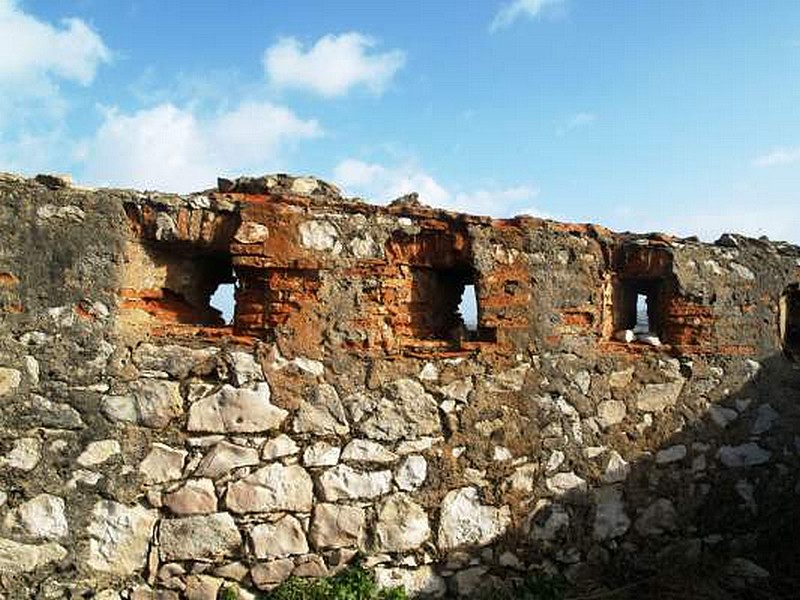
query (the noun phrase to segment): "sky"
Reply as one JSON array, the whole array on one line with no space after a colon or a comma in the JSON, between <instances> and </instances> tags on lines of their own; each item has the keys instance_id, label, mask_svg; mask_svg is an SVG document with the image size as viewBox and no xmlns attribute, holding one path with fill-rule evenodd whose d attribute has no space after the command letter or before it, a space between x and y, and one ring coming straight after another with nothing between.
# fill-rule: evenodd
<instances>
[{"instance_id":1,"label":"sky","mask_svg":"<svg viewBox=\"0 0 800 600\"><path fill-rule=\"evenodd\" d=\"M0 0L0 171L70 173L77 184L188 192L214 187L217 177L284 172L315 175L378 204L415 190L426 204L499 217L526 214L577 222L597 222L616 230L659 231L713 240L726 230L800 243L800 4L794 0L406 0L399 2L360 0L270 2L127 0Z\"/></svg>"}]
</instances>

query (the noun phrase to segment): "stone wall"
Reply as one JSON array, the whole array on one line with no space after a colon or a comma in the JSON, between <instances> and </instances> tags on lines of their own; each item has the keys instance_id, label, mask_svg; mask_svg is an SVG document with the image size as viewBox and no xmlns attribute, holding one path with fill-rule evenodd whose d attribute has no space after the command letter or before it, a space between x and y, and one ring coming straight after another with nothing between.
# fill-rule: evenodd
<instances>
[{"instance_id":1,"label":"stone wall","mask_svg":"<svg viewBox=\"0 0 800 600\"><path fill-rule=\"evenodd\" d=\"M211 598L229 580L245 590L270 589L291 575L314 576L335 572L361 553L381 583L439 597L468 595L536 569L563 573L577 585L621 573L651 573L665 564L699 563L711 556L740 587L797 565L797 495L800 490L800 333L800 248L727 234L713 245L661 235L618 234L598 226L566 224L525 217L497 220L430 209L409 196L382 208L340 196L336 188L313 178L269 177L220 182L219 189L186 196L118 190L80 190L50 176L30 180L3 174L0 186L0 582L7 598ZM236 284L235 314L230 324L208 302L217 285ZM457 310L463 291L470 284L477 290L478 323L469 327ZM634 327L646 301L647 331Z\"/></svg>"}]
</instances>

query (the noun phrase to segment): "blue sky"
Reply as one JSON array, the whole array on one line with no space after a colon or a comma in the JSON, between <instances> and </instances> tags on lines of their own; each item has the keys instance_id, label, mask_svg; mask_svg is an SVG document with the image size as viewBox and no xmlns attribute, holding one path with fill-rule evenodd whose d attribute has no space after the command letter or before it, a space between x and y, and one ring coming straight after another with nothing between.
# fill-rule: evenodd
<instances>
[{"instance_id":1,"label":"blue sky","mask_svg":"<svg viewBox=\"0 0 800 600\"><path fill-rule=\"evenodd\" d=\"M189 191L213 187L216 176L284 171L315 174L339 185L346 191L381 203L415 189L426 203L501 217L523 212L567 220L598 222L618 230L665 231L713 239L725 230L800 241L800 2L789 0L541 0L269 2L66 1L0 0L0 169L26 173L69 172L78 183Z\"/></svg>"}]
</instances>

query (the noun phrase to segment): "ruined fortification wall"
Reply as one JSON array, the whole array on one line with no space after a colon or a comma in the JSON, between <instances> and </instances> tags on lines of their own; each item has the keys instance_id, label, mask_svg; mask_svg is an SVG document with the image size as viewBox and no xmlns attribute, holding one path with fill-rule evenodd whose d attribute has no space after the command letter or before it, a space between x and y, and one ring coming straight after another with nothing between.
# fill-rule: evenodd
<instances>
[{"instance_id":1,"label":"ruined fortification wall","mask_svg":"<svg viewBox=\"0 0 800 600\"><path fill-rule=\"evenodd\" d=\"M432 210L407 198L382 208L340 197L336 189L315 179L283 177L220 182L220 190L183 197L118 190L81 191L50 177L37 181L2 175L0 188L0 581L7 597L76 597L104 590L102 598L213 598L224 581L236 581L245 589L268 589L291 575L317 576L334 571L362 552L382 583L438 596L465 595L535 568L561 571L576 583L618 571L647 572L666 562L720 560L744 578L765 575L748 559L774 572L797 558L788 544L800 475L800 377L792 353L800 353L800 248L730 235L713 245L656 235L638 236L530 218L495 220ZM227 325L208 302L217 285L236 282L235 319ZM478 305L478 326L465 326L457 309L465 286L475 286ZM647 298L650 335L630 342L639 294Z\"/></svg>"}]
</instances>

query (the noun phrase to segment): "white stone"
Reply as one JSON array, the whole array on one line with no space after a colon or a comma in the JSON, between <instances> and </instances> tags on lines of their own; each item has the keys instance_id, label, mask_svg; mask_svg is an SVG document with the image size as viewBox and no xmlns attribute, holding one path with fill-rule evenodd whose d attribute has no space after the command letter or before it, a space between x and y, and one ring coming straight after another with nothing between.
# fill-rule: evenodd
<instances>
[{"instance_id":1,"label":"white stone","mask_svg":"<svg viewBox=\"0 0 800 600\"><path fill-rule=\"evenodd\" d=\"M524 464L516 468L514 472L506 481L507 484L512 491L528 493L532 493L536 481L536 477L539 469L539 465L535 463Z\"/></svg>"},{"instance_id":2,"label":"white stone","mask_svg":"<svg viewBox=\"0 0 800 600\"><path fill-rule=\"evenodd\" d=\"M0 539L0 574L7 575L13 575L31 572L40 567L66 558L68 552L64 547L52 542L41 545L24 544L5 539Z\"/></svg>"},{"instance_id":3,"label":"white stone","mask_svg":"<svg viewBox=\"0 0 800 600\"><path fill-rule=\"evenodd\" d=\"M328 384L320 384L316 389L310 399L302 402L294 421L294 432L299 433L312 433L318 435L347 435L350 431L343 405L335 388Z\"/></svg>"},{"instance_id":4,"label":"white stone","mask_svg":"<svg viewBox=\"0 0 800 600\"><path fill-rule=\"evenodd\" d=\"M121 396L107 395L102 398L101 407L105 415L111 420L137 423L148 427L160 429L165 428L174 419L183 414L183 402L180 392L179 384L175 382L156 379L140 379L129 384L130 394Z\"/></svg>"},{"instance_id":5,"label":"white stone","mask_svg":"<svg viewBox=\"0 0 800 600\"><path fill-rule=\"evenodd\" d=\"M153 443L150 452L139 465L139 472L143 477L146 484L162 483L174 480L180 479L182 475L184 462L188 453L185 450L172 448L164 444L158 443Z\"/></svg>"},{"instance_id":6,"label":"white stone","mask_svg":"<svg viewBox=\"0 0 800 600\"><path fill-rule=\"evenodd\" d=\"M313 486L311 478L303 468L297 465L284 466L279 463L273 463L258 470L241 480L229 484L226 496L226 505L232 512L241 513L287 511L307 512L311 510L313 498Z\"/></svg>"},{"instance_id":7,"label":"white stone","mask_svg":"<svg viewBox=\"0 0 800 600\"><path fill-rule=\"evenodd\" d=\"M159 553L161 561L200 560L214 560L224 556L234 556L240 549L242 544L241 535L231 515L227 513L217 513L209 515L194 516L172 519L162 519L159 528Z\"/></svg>"},{"instance_id":8,"label":"white stone","mask_svg":"<svg viewBox=\"0 0 800 600\"><path fill-rule=\"evenodd\" d=\"M342 464L324 472L319 479L322 494L325 500L331 502L349 499L370 499L386 494L391 490L392 476L391 472L387 470L382 471L362 472L357 471L346 465Z\"/></svg>"},{"instance_id":9,"label":"white stone","mask_svg":"<svg viewBox=\"0 0 800 600\"><path fill-rule=\"evenodd\" d=\"M578 372L574 374L574 383L578 388L584 395L588 394L590 389L591 383L591 374L587 371L583 370Z\"/></svg>"},{"instance_id":10,"label":"white stone","mask_svg":"<svg viewBox=\"0 0 800 600\"><path fill-rule=\"evenodd\" d=\"M359 421L358 429L369 438L380 441L398 441L402 439L412 439L441 433L441 424L439 416L438 404L419 382L409 379L401 379L388 384L383 388L384 396L377 400L364 395L356 395L348 399L349 409L354 420Z\"/></svg>"},{"instance_id":11,"label":"white stone","mask_svg":"<svg viewBox=\"0 0 800 600\"><path fill-rule=\"evenodd\" d=\"M481 546L486 545L504 534L511 522L510 510L508 506L498 508L481 503L478 489L473 487L467 487L450 491L443 500L441 507L440 519L438 533L438 543L440 550L445 551L464 546Z\"/></svg>"},{"instance_id":12,"label":"white stone","mask_svg":"<svg viewBox=\"0 0 800 600\"><path fill-rule=\"evenodd\" d=\"M553 476L546 479L546 486L549 491L557 495L562 495L578 491L585 491L587 487L586 481L575 474L571 470L570 472L558 473Z\"/></svg>"},{"instance_id":13,"label":"white stone","mask_svg":"<svg viewBox=\"0 0 800 600\"><path fill-rule=\"evenodd\" d=\"M261 455L264 460L272 460L297 454L301 449L287 434L281 434L276 437L266 442L262 449Z\"/></svg>"},{"instance_id":14,"label":"white stone","mask_svg":"<svg viewBox=\"0 0 800 600\"><path fill-rule=\"evenodd\" d=\"M256 382L264 381L263 370L260 364L250 352L234 351L229 354L231 362L233 383L237 386L244 386Z\"/></svg>"},{"instance_id":15,"label":"white stone","mask_svg":"<svg viewBox=\"0 0 800 600\"><path fill-rule=\"evenodd\" d=\"M198 465L194 475L201 477L208 477L215 479L227 473L236 468L256 465L260 463L257 449L237 445L223 440L211 448Z\"/></svg>"},{"instance_id":16,"label":"white stone","mask_svg":"<svg viewBox=\"0 0 800 600\"><path fill-rule=\"evenodd\" d=\"M320 503L315 506L308 537L317 549L359 546L363 543L366 520L365 510L357 507L324 503Z\"/></svg>"},{"instance_id":17,"label":"white stone","mask_svg":"<svg viewBox=\"0 0 800 600\"><path fill-rule=\"evenodd\" d=\"M158 515L156 511L147 510L140 506L129 507L109 500L100 500L93 506L92 521L87 530L89 537L89 557L86 564L92 569L122 575L129 575L145 567L150 541Z\"/></svg>"},{"instance_id":18,"label":"white stone","mask_svg":"<svg viewBox=\"0 0 800 600\"><path fill-rule=\"evenodd\" d=\"M658 451L656 455L656 463L661 464L666 464L679 461L686 457L687 453L687 449L686 446L681 444L668 447Z\"/></svg>"},{"instance_id":19,"label":"white stone","mask_svg":"<svg viewBox=\"0 0 800 600\"><path fill-rule=\"evenodd\" d=\"M565 453L559 450L554 450L551 454L549 458L545 467L547 472L553 472L557 470L563 463L565 459Z\"/></svg>"},{"instance_id":20,"label":"white stone","mask_svg":"<svg viewBox=\"0 0 800 600\"><path fill-rule=\"evenodd\" d=\"M240 225L234 237L237 242L248 244L262 243L269 238L269 228L263 224L247 221Z\"/></svg>"},{"instance_id":21,"label":"white stone","mask_svg":"<svg viewBox=\"0 0 800 600\"><path fill-rule=\"evenodd\" d=\"M24 437L15 441L11 451L4 457L0 460L0 464L4 464L12 468L27 471L34 469L41 459L41 443L37 438Z\"/></svg>"},{"instance_id":22,"label":"white stone","mask_svg":"<svg viewBox=\"0 0 800 600\"><path fill-rule=\"evenodd\" d=\"M322 362L304 357L296 357L289 363L302 372L318 377L324 376L324 365Z\"/></svg>"},{"instance_id":23,"label":"white stone","mask_svg":"<svg viewBox=\"0 0 800 600\"><path fill-rule=\"evenodd\" d=\"M597 409L597 420L600 425L605 428L618 424L624 420L627 411L626 406L623 402L615 400L606 400L599 403Z\"/></svg>"},{"instance_id":24,"label":"white stone","mask_svg":"<svg viewBox=\"0 0 800 600\"><path fill-rule=\"evenodd\" d=\"M204 514L209 514L217 511L217 498L214 484L211 479L189 479L180 487L163 495L163 504L170 509L172 513L179 515Z\"/></svg>"},{"instance_id":25,"label":"white stone","mask_svg":"<svg viewBox=\"0 0 800 600\"><path fill-rule=\"evenodd\" d=\"M303 246L310 249L321 251L333 251L334 255L339 253L335 251L341 246L338 243L338 233L334 225L326 221L305 221L299 225L300 241Z\"/></svg>"},{"instance_id":26,"label":"white stone","mask_svg":"<svg viewBox=\"0 0 800 600\"><path fill-rule=\"evenodd\" d=\"M727 467L735 468L742 467L748 467L767 463L771 457L771 452L762 448L752 441L738 446L723 446L718 450L717 459Z\"/></svg>"},{"instance_id":27,"label":"white stone","mask_svg":"<svg viewBox=\"0 0 800 600\"><path fill-rule=\"evenodd\" d=\"M77 488L78 482L88 486L95 486L103 477L103 475L86 469L76 469L72 474L70 480L66 483L66 488L72 490Z\"/></svg>"},{"instance_id":28,"label":"white stone","mask_svg":"<svg viewBox=\"0 0 800 600\"><path fill-rule=\"evenodd\" d=\"M380 506L378 510L376 529L376 542L378 551L393 552L401 552L418 548L431 537L427 514L423 508L412 500L406 493L398 493L387 498Z\"/></svg>"},{"instance_id":29,"label":"white stone","mask_svg":"<svg viewBox=\"0 0 800 600\"><path fill-rule=\"evenodd\" d=\"M638 393L636 399L637 408L644 411L655 412L661 412L667 408L675 405L684 386L685 380L681 379L664 383L645 385Z\"/></svg>"},{"instance_id":30,"label":"white stone","mask_svg":"<svg viewBox=\"0 0 800 600\"><path fill-rule=\"evenodd\" d=\"M439 371L433 363L428 362L424 365L419 374L419 379L425 381L434 381L438 380L439 376Z\"/></svg>"},{"instance_id":31,"label":"white stone","mask_svg":"<svg viewBox=\"0 0 800 600\"><path fill-rule=\"evenodd\" d=\"M616 483L625 481L630 473L630 466L618 452L613 449L609 454L609 459L604 473L602 477L603 481L607 483Z\"/></svg>"},{"instance_id":32,"label":"white stone","mask_svg":"<svg viewBox=\"0 0 800 600\"><path fill-rule=\"evenodd\" d=\"M8 394L20 386L22 380L20 371L16 369L0 367L0 397Z\"/></svg>"},{"instance_id":33,"label":"white stone","mask_svg":"<svg viewBox=\"0 0 800 600\"><path fill-rule=\"evenodd\" d=\"M395 473L395 482L400 489L406 491L412 491L418 489L424 482L427 476L427 462L423 456L419 455L409 455L400 464Z\"/></svg>"},{"instance_id":34,"label":"white stone","mask_svg":"<svg viewBox=\"0 0 800 600\"><path fill-rule=\"evenodd\" d=\"M418 439L401 441L394 450L399 455L403 456L423 452L432 448L436 444L443 442L445 438L439 437L423 437Z\"/></svg>"},{"instance_id":35,"label":"white stone","mask_svg":"<svg viewBox=\"0 0 800 600\"><path fill-rule=\"evenodd\" d=\"M38 362L34 356L30 355L24 356L26 370L27 374L32 386L38 386L40 379L40 366ZM0 396L2 395L0 392Z\"/></svg>"},{"instance_id":36,"label":"white stone","mask_svg":"<svg viewBox=\"0 0 800 600\"><path fill-rule=\"evenodd\" d=\"M632 329L625 329L623 330L619 330L614 333L614 339L621 342L626 343L631 343L636 337Z\"/></svg>"},{"instance_id":37,"label":"white stone","mask_svg":"<svg viewBox=\"0 0 800 600\"><path fill-rule=\"evenodd\" d=\"M322 467L333 466L338 463L341 452L341 448L330 444L324 441L319 441L305 448L303 456L303 464L307 467Z\"/></svg>"},{"instance_id":38,"label":"white stone","mask_svg":"<svg viewBox=\"0 0 800 600\"><path fill-rule=\"evenodd\" d=\"M35 538L55 540L67 536L69 531L65 511L65 503L63 499L46 493L42 493L22 504L7 514L5 521L5 527L11 530L16 531Z\"/></svg>"},{"instance_id":39,"label":"white stone","mask_svg":"<svg viewBox=\"0 0 800 600\"><path fill-rule=\"evenodd\" d=\"M616 487L603 487L595 491L596 508L594 526L594 539L601 541L621 536L629 529L631 521L625 513L621 490Z\"/></svg>"},{"instance_id":40,"label":"white stone","mask_svg":"<svg viewBox=\"0 0 800 600\"><path fill-rule=\"evenodd\" d=\"M260 559L268 559L281 558L293 555L299 555L308 553L309 549L305 534L301 524L296 518L290 515L286 515L274 523L265 523L257 525L251 530L250 535L253 545L255 556Z\"/></svg>"},{"instance_id":41,"label":"white stone","mask_svg":"<svg viewBox=\"0 0 800 600\"><path fill-rule=\"evenodd\" d=\"M415 569L379 567L375 569L375 576L378 586L382 588L388 588L403 587L410 598L419 597L430 597L439 598L444 597L447 591L446 581L429 566L423 566Z\"/></svg>"},{"instance_id":42,"label":"white stone","mask_svg":"<svg viewBox=\"0 0 800 600\"><path fill-rule=\"evenodd\" d=\"M345 447L342 456L342 460L346 462L364 462L381 464L385 464L394 462L399 458L396 454L387 449L382 445L374 441L362 439L354 439Z\"/></svg>"},{"instance_id":43,"label":"white stone","mask_svg":"<svg viewBox=\"0 0 800 600\"><path fill-rule=\"evenodd\" d=\"M107 439L90 442L86 447L81 454L77 457L76 462L83 467L91 467L99 465L105 462L113 456L121 453L121 447L118 441L114 439Z\"/></svg>"},{"instance_id":44,"label":"white stone","mask_svg":"<svg viewBox=\"0 0 800 600\"><path fill-rule=\"evenodd\" d=\"M251 389L239 389L226 384L218 391L194 403L190 408L187 429L192 432L196 431L218 433L234 432L239 433L252 433L272 430L280 426L288 415L287 411L270 403L270 389L267 383L256 383Z\"/></svg>"}]
</instances>

